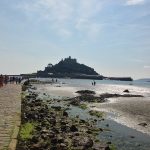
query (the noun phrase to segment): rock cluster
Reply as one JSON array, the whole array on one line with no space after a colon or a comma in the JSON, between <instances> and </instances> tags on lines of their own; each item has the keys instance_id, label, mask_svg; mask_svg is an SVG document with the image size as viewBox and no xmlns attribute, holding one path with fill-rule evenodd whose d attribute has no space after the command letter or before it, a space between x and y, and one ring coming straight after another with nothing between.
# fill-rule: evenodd
<instances>
[{"instance_id":1,"label":"rock cluster","mask_svg":"<svg viewBox=\"0 0 150 150\"><path fill-rule=\"evenodd\" d=\"M69 102L70 100L70 104L76 106L80 106L82 102L91 102L102 103L107 101L107 98L111 98L126 97L143 97L142 95L126 94L118 94L104 93L98 96L95 96L95 92L94 91L87 90L83 90L75 92L81 95L68 99ZM127 89L123 92L129 93L129 90Z\"/></svg>"},{"instance_id":2,"label":"rock cluster","mask_svg":"<svg viewBox=\"0 0 150 150\"><path fill-rule=\"evenodd\" d=\"M44 101L37 98L38 95L35 93L30 91L30 92L22 101L22 124L28 123L33 123L35 124L34 129L32 133L32 137L28 139L24 140L20 136L18 137L19 141L17 146L17 150L107 150L105 149L110 150L109 146L110 145L106 143L102 143L96 139L95 134L96 132L98 135L101 130L93 126L88 122L77 117L73 118L71 118L66 110L60 106L54 106L48 107L47 103Z\"/></svg>"}]
</instances>

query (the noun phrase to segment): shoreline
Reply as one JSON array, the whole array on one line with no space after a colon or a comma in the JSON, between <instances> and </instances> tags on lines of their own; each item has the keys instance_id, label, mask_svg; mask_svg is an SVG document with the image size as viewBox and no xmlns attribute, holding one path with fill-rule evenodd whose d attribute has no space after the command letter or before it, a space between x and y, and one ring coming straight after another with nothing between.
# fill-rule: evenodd
<instances>
[{"instance_id":1,"label":"shoreline","mask_svg":"<svg viewBox=\"0 0 150 150\"><path fill-rule=\"evenodd\" d=\"M100 112L102 108L104 111L112 114L112 112L114 117L115 115L115 118L111 117L109 118L117 122L137 130L141 132L146 133L150 135L150 101L149 99L150 97L147 97L147 93L148 89L146 87L146 97L140 98L141 97L135 98L130 97L128 98L124 98L126 97L121 98L117 97L118 98L108 98L108 101L104 103L94 105L98 106L97 110L100 109ZM79 95L74 91L85 89L87 88L79 87L72 87L68 85L54 86L56 85L48 86L42 85L42 90L44 90L49 93L51 91L53 96L60 95L63 97L74 97ZM135 87L136 91L133 91L132 87L130 87L132 90L128 89L132 92L129 94L138 94L139 91L138 87ZM137 124L144 123L146 123L147 121L147 123L146 127L143 127ZM97 93L98 91L96 88L95 86L93 90L96 91L96 94L97 96L101 93ZM118 94L119 92L120 94L123 89L123 86L121 86L122 90L119 90ZM116 86L110 85L108 86L113 87L115 87ZM104 86L105 90L107 89L105 85ZM141 87L142 91L144 91L143 87L142 89ZM115 93L113 90L112 93ZM148 114L148 117L145 116ZM125 84L125 88L127 88L126 86ZM95 104L91 104L89 105L93 105ZM111 91L112 90L108 91L111 92ZM92 108L91 108L89 109L94 109ZM118 89L118 84L117 87Z\"/></svg>"},{"instance_id":2,"label":"shoreline","mask_svg":"<svg viewBox=\"0 0 150 150\"><path fill-rule=\"evenodd\" d=\"M90 109L99 111L103 111L107 113L108 114L108 118L113 120L117 122L130 128L135 129L140 132L144 133L150 136L150 109L149 104L150 106L150 100L147 98L138 98L138 101L137 98L118 98L116 99L112 99L107 102L100 104L97 103L93 104L89 104Z\"/></svg>"}]
</instances>

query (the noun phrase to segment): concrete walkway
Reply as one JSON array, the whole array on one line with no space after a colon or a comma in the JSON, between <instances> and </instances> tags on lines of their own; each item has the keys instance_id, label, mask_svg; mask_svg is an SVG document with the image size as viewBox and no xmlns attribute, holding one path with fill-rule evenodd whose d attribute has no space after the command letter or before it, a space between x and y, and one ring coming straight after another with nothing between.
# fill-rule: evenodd
<instances>
[{"instance_id":1,"label":"concrete walkway","mask_svg":"<svg viewBox=\"0 0 150 150\"><path fill-rule=\"evenodd\" d=\"M6 86L2 86L4 87L0 88L0 150L7 150L7 149L11 150L15 149L16 144L17 140L16 139L19 129L20 122L21 106L21 87L22 86L13 84L9 84Z\"/></svg>"}]
</instances>

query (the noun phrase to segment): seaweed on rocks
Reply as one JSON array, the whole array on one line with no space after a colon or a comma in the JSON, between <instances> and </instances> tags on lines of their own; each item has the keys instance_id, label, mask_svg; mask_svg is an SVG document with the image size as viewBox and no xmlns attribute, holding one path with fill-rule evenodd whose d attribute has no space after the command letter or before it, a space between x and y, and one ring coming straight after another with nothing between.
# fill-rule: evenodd
<instances>
[{"instance_id":1,"label":"seaweed on rocks","mask_svg":"<svg viewBox=\"0 0 150 150\"><path fill-rule=\"evenodd\" d=\"M48 107L47 103L40 99L38 99L38 95L33 92L30 92L30 94L22 99L22 108L21 121L23 127L25 127L21 130L19 135L21 135L21 132L26 135L27 138L23 138L20 136L18 136L18 142L16 150L78 150L89 150L87 149L94 150L98 150L102 149L104 150L109 148L109 144L100 142L97 140L96 135L103 131L101 130L89 122L81 119L78 117L73 118L69 117L68 112L63 107L59 106L52 105ZM27 130L30 129L29 131Z\"/></svg>"},{"instance_id":2,"label":"seaweed on rocks","mask_svg":"<svg viewBox=\"0 0 150 150\"><path fill-rule=\"evenodd\" d=\"M92 95L87 95L86 94L72 98L68 99L70 102L70 104L75 105L77 105L81 102L97 102L102 103L106 101L106 99L105 98Z\"/></svg>"},{"instance_id":3,"label":"seaweed on rocks","mask_svg":"<svg viewBox=\"0 0 150 150\"><path fill-rule=\"evenodd\" d=\"M99 96L102 98L112 98L125 97L144 97L141 95L127 94L112 94L108 93L104 93Z\"/></svg>"},{"instance_id":4,"label":"seaweed on rocks","mask_svg":"<svg viewBox=\"0 0 150 150\"><path fill-rule=\"evenodd\" d=\"M95 91L87 90L79 90L81 91L77 91L76 93L81 94L96 94Z\"/></svg>"}]
</instances>

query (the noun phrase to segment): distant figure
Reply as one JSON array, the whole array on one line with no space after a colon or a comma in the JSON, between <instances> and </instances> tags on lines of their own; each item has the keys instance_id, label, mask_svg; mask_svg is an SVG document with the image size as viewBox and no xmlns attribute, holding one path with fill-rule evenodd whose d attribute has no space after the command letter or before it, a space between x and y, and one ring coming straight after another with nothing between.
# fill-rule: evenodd
<instances>
[{"instance_id":1,"label":"distant figure","mask_svg":"<svg viewBox=\"0 0 150 150\"><path fill-rule=\"evenodd\" d=\"M93 83L92 81L92 85L93 87Z\"/></svg>"},{"instance_id":2,"label":"distant figure","mask_svg":"<svg viewBox=\"0 0 150 150\"><path fill-rule=\"evenodd\" d=\"M20 84L22 79L21 80L21 76L18 80L19 85Z\"/></svg>"},{"instance_id":3,"label":"distant figure","mask_svg":"<svg viewBox=\"0 0 150 150\"><path fill-rule=\"evenodd\" d=\"M54 80L52 77L52 82L53 84Z\"/></svg>"},{"instance_id":4,"label":"distant figure","mask_svg":"<svg viewBox=\"0 0 150 150\"><path fill-rule=\"evenodd\" d=\"M15 79L16 84L20 83L19 82L18 83L19 79L17 76Z\"/></svg>"},{"instance_id":5,"label":"distant figure","mask_svg":"<svg viewBox=\"0 0 150 150\"><path fill-rule=\"evenodd\" d=\"M96 83L95 80L93 84L94 84L95 87Z\"/></svg>"},{"instance_id":6,"label":"distant figure","mask_svg":"<svg viewBox=\"0 0 150 150\"><path fill-rule=\"evenodd\" d=\"M4 78L2 74L0 76L0 87L2 87L3 86Z\"/></svg>"},{"instance_id":7,"label":"distant figure","mask_svg":"<svg viewBox=\"0 0 150 150\"><path fill-rule=\"evenodd\" d=\"M12 82L15 83L16 78L13 76L12 78Z\"/></svg>"},{"instance_id":8,"label":"distant figure","mask_svg":"<svg viewBox=\"0 0 150 150\"><path fill-rule=\"evenodd\" d=\"M9 81L11 84L12 80L12 77L9 77Z\"/></svg>"},{"instance_id":9,"label":"distant figure","mask_svg":"<svg viewBox=\"0 0 150 150\"><path fill-rule=\"evenodd\" d=\"M57 83L57 78L56 81Z\"/></svg>"},{"instance_id":10,"label":"distant figure","mask_svg":"<svg viewBox=\"0 0 150 150\"><path fill-rule=\"evenodd\" d=\"M6 86L9 80L9 78L6 74L4 77L4 82Z\"/></svg>"}]
</instances>

